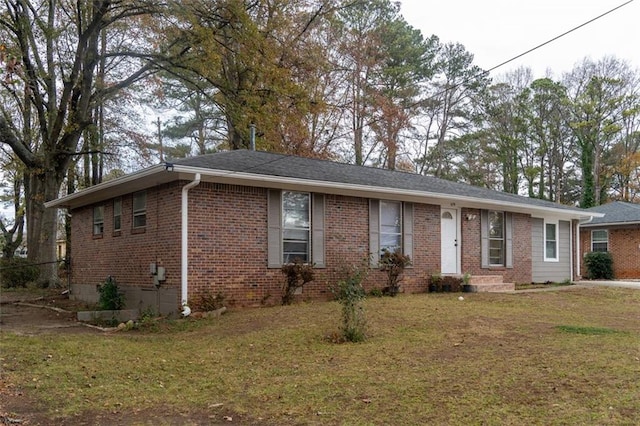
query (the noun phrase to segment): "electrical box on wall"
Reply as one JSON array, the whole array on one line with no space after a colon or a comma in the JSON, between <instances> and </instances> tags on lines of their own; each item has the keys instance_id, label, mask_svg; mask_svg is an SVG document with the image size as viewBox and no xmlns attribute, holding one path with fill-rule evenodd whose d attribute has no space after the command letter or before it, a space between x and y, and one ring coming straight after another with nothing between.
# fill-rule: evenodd
<instances>
[{"instance_id":1,"label":"electrical box on wall","mask_svg":"<svg viewBox=\"0 0 640 426\"><path fill-rule=\"evenodd\" d=\"M152 274L154 285L158 288L162 282L166 280L166 271L164 267L160 266L159 266L155 263L151 263L149 269L151 276Z\"/></svg>"}]
</instances>

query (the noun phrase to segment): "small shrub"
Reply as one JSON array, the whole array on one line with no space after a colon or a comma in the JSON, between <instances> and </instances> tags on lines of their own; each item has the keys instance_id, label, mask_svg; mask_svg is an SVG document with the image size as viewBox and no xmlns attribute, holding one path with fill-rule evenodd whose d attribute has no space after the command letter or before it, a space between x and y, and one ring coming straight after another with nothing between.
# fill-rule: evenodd
<instances>
[{"instance_id":1,"label":"small shrub","mask_svg":"<svg viewBox=\"0 0 640 426\"><path fill-rule=\"evenodd\" d=\"M442 281L442 277L440 273L436 272L429 277L429 292L438 292L442 291L442 286L441 288Z\"/></svg>"},{"instance_id":2,"label":"small shrub","mask_svg":"<svg viewBox=\"0 0 640 426\"><path fill-rule=\"evenodd\" d=\"M613 268L613 260L610 252L590 252L586 254L584 259L587 270L587 279L614 279Z\"/></svg>"},{"instance_id":3,"label":"small shrub","mask_svg":"<svg viewBox=\"0 0 640 426\"><path fill-rule=\"evenodd\" d=\"M374 297L383 297L384 295L383 290L378 288L374 288L370 290L369 295L369 296Z\"/></svg>"},{"instance_id":4,"label":"small shrub","mask_svg":"<svg viewBox=\"0 0 640 426\"><path fill-rule=\"evenodd\" d=\"M362 303L366 296L362 283L366 277L369 270L365 263L361 266L353 266L347 270L345 278L338 282L337 286L331 289L337 300L342 306L342 336L345 341L354 342L360 342L366 340L366 322L364 310Z\"/></svg>"},{"instance_id":5,"label":"small shrub","mask_svg":"<svg viewBox=\"0 0 640 426\"><path fill-rule=\"evenodd\" d=\"M465 273L462 277L462 284L465 285L470 285L471 278L471 274L469 273Z\"/></svg>"},{"instance_id":6,"label":"small shrub","mask_svg":"<svg viewBox=\"0 0 640 426\"><path fill-rule=\"evenodd\" d=\"M39 270L37 266L31 264L31 262L24 258L15 257L10 259L2 259L0 262L0 281L3 287L9 288L26 287L28 283L36 282L39 276Z\"/></svg>"},{"instance_id":7,"label":"small shrub","mask_svg":"<svg viewBox=\"0 0 640 426\"><path fill-rule=\"evenodd\" d=\"M152 332L159 331L158 320L160 319L154 308L152 306L148 306L143 310L141 311L139 320L133 324L132 329L137 330L151 331Z\"/></svg>"},{"instance_id":8,"label":"small shrub","mask_svg":"<svg viewBox=\"0 0 640 426\"><path fill-rule=\"evenodd\" d=\"M382 291L385 293L394 296L398 294L399 290L399 283L402 278L401 276L405 268L412 264L409 256L403 254L398 250L391 252L385 249L381 257L379 264L380 266L380 270L386 272L387 276L387 287Z\"/></svg>"},{"instance_id":9,"label":"small shrub","mask_svg":"<svg viewBox=\"0 0 640 426\"><path fill-rule=\"evenodd\" d=\"M305 264L301 259L296 258L293 263L287 264L282 266L281 270L285 278L285 282L283 286L282 305L290 305L293 301L297 289L302 287L309 282L313 281L314 277L313 264Z\"/></svg>"},{"instance_id":10,"label":"small shrub","mask_svg":"<svg viewBox=\"0 0 640 426\"><path fill-rule=\"evenodd\" d=\"M194 302L192 307L194 311L207 312L218 310L224 306L224 302L225 296L219 292L215 295L210 292L207 292L197 297Z\"/></svg>"},{"instance_id":11,"label":"small shrub","mask_svg":"<svg viewBox=\"0 0 640 426\"><path fill-rule=\"evenodd\" d=\"M120 310L124 305L124 294L119 291L118 285L114 277L109 276L104 283L98 285L99 298L98 305L101 310Z\"/></svg>"},{"instance_id":12,"label":"small shrub","mask_svg":"<svg viewBox=\"0 0 640 426\"><path fill-rule=\"evenodd\" d=\"M462 286L463 280L461 277L453 276L443 276L442 279L442 287L443 291L448 292L458 292L462 291Z\"/></svg>"}]
</instances>

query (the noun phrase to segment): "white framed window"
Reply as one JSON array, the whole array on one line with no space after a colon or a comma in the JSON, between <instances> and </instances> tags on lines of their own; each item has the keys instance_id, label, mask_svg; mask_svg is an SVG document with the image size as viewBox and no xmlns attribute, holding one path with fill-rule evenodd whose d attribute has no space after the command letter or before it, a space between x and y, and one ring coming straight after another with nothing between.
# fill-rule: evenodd
<instances>
[{"instance_id":1,"label":"white framed window","mask_svg":"<svg viewBox=\"0 0 640 426\"><path fill-rule=\"evenodd\" d=\"M382 256L385 250L393 253L394 252L402 249L402 202L386 201L380 200L380 228L379 232L380 238L380 255Z\"/></svg>"},{"instance_id":2,"label":"white framed window","mask_svg":"<svg viewBox=\"0 0 640 426\"><path fill-rule=\"evenodd\" d=\"M596 252L608 252L608 230L591 230L591 251Z\"/></svg>"},{"instance_id":3,"label":"white framed window","mask_svg":"<svg viewBox=\"0 0 640 426\"><path fill-rule=\"evenodd\" d=\"M113 204L113 230L117 232L121 230L122 222L122 199L120 198L115 198Z\"/></svg>"},{"instance_id":4,"label":"white framed window","mask_svg":"<svg viewBox=\"0 0 640 426\"><path fill-rule=\"evenodd\" d=\"M104 206L96 206L93 210L93 235L102 235L104 231Z\"/></svg>"},{"instance_id":5,"label":"white framed window","mask_svg":"<svg viewBox=\"0 0 640 426\"><path fill-rule=\"evenodd\" d=\"M141 191L133 194L133 228L142 228L146 227L146 191Z\"/></svg>"},{"instance_id":6,"label":"white framed window","mask_svg":"<svg viewBox=\"0 0 640 426\"><path fill-rule=\"evenodd\" d=\"M559 261L558 248L558 222L548 222L544 221L544 261Z\"/></svg>"},{"instance_id":7,"label":"white framed window","mask_svg":"<svg viewBox=\"0 0 640 426\"><path fill-rule=\"evenodd\" d=\"M287 191L282 191L282 245L283 263L291 263L298 258L307 264L310 258L311 236L311 224L310 193Z\"/></svg>"},{"instance_id":8,"label":"white framed window","mask_svg":"<svg viewBox=\"0 0 640 426\"><path fill-rule=\"evenodd\" d=\"M504 212L498 211L489 211L487 224L488 228L488 258L490 266L505 266L505 216Z\"/></svg>"}]
</instances>

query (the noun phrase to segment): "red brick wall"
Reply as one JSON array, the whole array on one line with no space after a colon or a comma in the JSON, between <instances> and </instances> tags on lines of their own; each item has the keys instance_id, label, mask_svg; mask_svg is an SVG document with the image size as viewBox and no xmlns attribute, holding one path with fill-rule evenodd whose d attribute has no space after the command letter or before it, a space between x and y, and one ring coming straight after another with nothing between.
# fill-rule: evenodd
<instances>
[{"instance_id":1,"label":"red brick wall","mask_svg":"<svg viewBox=\"0 0 640 426\"><path fill-rule=\"evenodd\" d=\"M191 305L200 295L221 293L229 304L243 306L280 303L283 278L279 268L267 268L267 189L204 182L189 191L189 300ZM162 288L180 288L180 258L181 230L180 199L182 186L188 182L177 182L147 191L147 226L143 233L132 232L132 195L123 196L122 232L118 235L113 234L112 199L105 203L105 232L102 238L92 237L92 206L72 211L72 283L94 286L113 274L121 285L137 287L153 287L153 280L149 272L149 264L155 262L166 268L167 279ZM360 265L369 256L369 204L367 199L335 195L325 195L325 240L326 268L316 268L316 280L305 287L299 299L327 299L332 297L328 287L343 277L345 268L351 265ZM526 282L531 280L531 223L528 215L514 214L514 269L480 269L480 217L478 210L462 209L462 271L474 274L503 274L506 282ZM427 277L440 270L440 206L414 203L413 266L406 269L401 285L407 293L427 291ZM367 289L385 287L385 277L381 271L372 268L365 283ZM467 213L477 214L474 221L464 220ZM178 290L174 306L178 312L180 298Z\"/></svg>"},{"instance_id":2,"label":"red brick wall","mask_svg":"<svg viewBox=\"0 0 640 426\"><path fill-rule=\"evenodd\" d=\"M461 226L462 238L462 272L474 275L502 275L504 283L528 283L532 281L531 226L531 219L529 215L513 213L513 236L512 240L513 248L513 268L496 267L482 268L481 263L481 229L480 210L463 208L461 212L462 216ZM472 216L473 220L467 220L468 215Z\"/></svg>"},{"instance_id":3,"label":"red brick wall","mask_svg":"<svg viewBox=\"0 0 640 426\"><path fill-rule=\"evenodd\" d=\"M614 275L616 279L640 279L640 225L635 225L631 227L621 228L615 227L609 229L609 250L612 254ZM591 230L601 228L581 228L580 234L581 242L581 252L583 255L591 251ZM587 275L587 270L583 258L581 268L583 277Z\"/></svg>"},{"instance_id":4,"label":"red brick wall","mask_svg":"<svg viewBox=\"0 0 640 426\"><path fill-rule=\"evenodd\" d=\"M113 275L118 283L124 286L153 287L153 279L149 272L149 264L155 263L166 268L167 272L165 286L175 286L180 284L179 268L180 264L180 224L179 219L181 185L175 183L161 186L147 191L146 209L146 226L143 230L132 229L132 194L122 196L122 220L120 232L113 233L113 199L95 205L104 205L104 234L100 237L93 236L93 209L94 205L71 211L72 218L71 245L71 284L94 286L105 281L107 276ZM129 301L128 306L135 308L133 301Z\"/></svg>"},{"instance_id":5,"label":"red brick wall","mask_svg":"<svg viewBox=\"0 0 640 426\"><path fill-rule=\"evenodd\" d=\"M191 301L204 293L223 294L228 302L235 305L280 304L283 278L279 268L267 268L267 193L266 189L203 183L190 191L190 241L189 288ZM315 268L316 280L305 286L299 299L327 299L333 297L328 287L344 276L344 272L350 265L361 265L369 256L369 216L367 199L334 195L327 195L325 201L325 240L326 268ZM439 206L414 205L414 266L407 269L401 284L405 292L426 291L426 277L439 268ZM384 287L385 274L374 269L369 272L365 285L367 289ZM437 244L437 251L430 244Z\"/></svg>"}]
</instances>

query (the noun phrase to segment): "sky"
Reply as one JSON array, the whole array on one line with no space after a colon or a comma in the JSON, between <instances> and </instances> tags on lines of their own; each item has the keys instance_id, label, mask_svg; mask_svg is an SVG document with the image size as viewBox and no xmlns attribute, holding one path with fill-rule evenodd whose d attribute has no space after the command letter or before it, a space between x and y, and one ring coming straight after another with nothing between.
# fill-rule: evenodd
<instances>
[{"instance_id":1,"label":"sky","mask_svg":"<svg viewBox=\"0 0 640 426\"><path fill-rule=\"evenodd\" d=\"M400 0L402 14L407 22L415 28L420 29L424 36L437 35L441 42L455 42L464 45L467 51L474 54L474 64L487 70L629 1L623 0ZM610 55L628 61L633 68L640 69L640 0L632 0L628 4L605 16L492 72L492 77L523 66L532 68L534 78L544 77L547 70L551 70L556 79L587 57L596 61Z\"/></svg>"}]
</instances>

